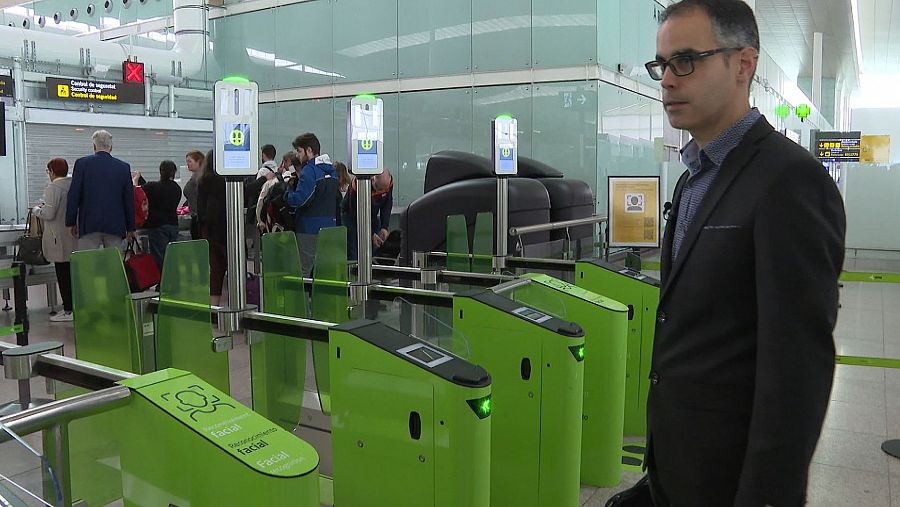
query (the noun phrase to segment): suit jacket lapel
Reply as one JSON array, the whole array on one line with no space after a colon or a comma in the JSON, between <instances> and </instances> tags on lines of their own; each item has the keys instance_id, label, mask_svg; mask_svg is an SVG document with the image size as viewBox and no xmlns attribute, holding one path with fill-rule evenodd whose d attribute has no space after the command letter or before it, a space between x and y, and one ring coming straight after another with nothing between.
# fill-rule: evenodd
<instances>
[{"instance_id":1,"label":"suit jacket lapel","mask_svg":"<svg viewBox=\"0 0 900 507\"><path fill-rule=\"evenodd\" d=\"M672 267L661 290L660 302L662 302L668 291L677 278L701 231L722 197L737 177L758 152L758 142L774 130L764 117L756 122L737 147L729 153L707 193L704 197L689 227L681 244L678 257L674 259Z\"/></svg>"},{"instance_id":2,"label":"suit jacket lapel","mask_svg":"<svg viewBox=\"0 0 900 507\"><path fill-rule=\"evenodd\" d=\"M666 280L672 267L672 260L671 255L675 228L684 185L690 173L686 170L678 179L673 195L673 201L672 206L669 211L669 216L664 233L660 261L660 272L662 280Z\"/></svg>"}]
</instances>

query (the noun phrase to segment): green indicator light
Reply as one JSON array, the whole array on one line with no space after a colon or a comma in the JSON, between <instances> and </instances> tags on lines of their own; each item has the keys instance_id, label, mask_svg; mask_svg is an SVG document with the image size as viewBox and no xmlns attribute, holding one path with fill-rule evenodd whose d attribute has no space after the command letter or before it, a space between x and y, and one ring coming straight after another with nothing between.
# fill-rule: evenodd
<instances>
[{"instance_id":1,"label":"green indicator light","mask_svg":"<svg viewBox=\"0 0 900 507\"><path fill-rule=\"evenodd\" d=\"M372 94L361 94L359 95L358 95L354 98L361 99L366 99L375 100L376 98L376 96Z\"/></svg>"},{"instance_id":2,"label":"green indicator light","mask_svg":"<svg viewBox=\"0 0 900 507\"><path fill-rule=\"evenodd\" d=\"M775 113L778 117L783 119L787 117L790 113L791 109L789 105L785 104L779 104L775 109Z\"/></svg>"},{"instance_id":3,"label":"green indicator light","mask_svg":"<svg viewBox=\"0 0 900 507\"><path fill-rule=\"evenodd\" d=\"M795 108L795 113L799 118L803 119L807 117L811 114L811 109L809 105L805 104L800 104Z\"/></svg>"},{"instance_id":4,"label":"green indicator light","mask_svg":"<svg viewBox=\"0 0 900 507\"><path fill-rule=\"evenodd\" d=\"M576 361L580 362L584 360L585 355L584 348L584 344L580 345L576 345L568 347Z\"/></svg>"},{"instance_id":5,"label":"green indicator light","mask_svg":"<svg viewBox=\"0 0 900 507\"><path fill-rule=\"evenodd\" d=\"M479 419L484 419L491 415L492 405L492 400L490 395L481 398L469 400L466 400L470 407Z\"/></svg>"},{"instance_id":6,"label":"green indicator light","mask_svg":"<svg viewBox=\"0 0 900 507\"><path fill-rule=\"evenodd\" d=\"M233 75L229 75L231 76L226 76L221 80L225 82L240 83L250 83L249 79L243 76Z\"/></svg>"},{"instance_id":7,"label":"green indicator light","mask_svg":"<svg viewBox=\"0 0 900 507\"><path fill-rule=\"evenodd\" d=\"M513 117L507 114L503 114L496 117L497 120L509 120Z\"/></svg>"}]
</instances>

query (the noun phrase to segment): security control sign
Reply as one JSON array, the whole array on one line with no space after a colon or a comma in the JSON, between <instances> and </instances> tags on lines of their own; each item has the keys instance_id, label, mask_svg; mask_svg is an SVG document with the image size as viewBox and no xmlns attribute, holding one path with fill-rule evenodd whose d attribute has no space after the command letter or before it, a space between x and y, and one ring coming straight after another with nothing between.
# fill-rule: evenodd
<instances>
[{"instance_id":1,"label":"security control sign","mask_svg":"<svg viewBox=\"0 0 900 507\"><path fill-rule=\"evenodd\" d=\"M13 77L6 75L0 75L0 97L15 97L14 89L15 91L14 82Z\"/></svg>"},{"instance_id":2,"label":"security control sign","mask_svg":"<svg viewBox=\"0 0 900 507\"><path fill-rule=\"evenodd\" d=\"M503 115L496 117L492 122L493 157L494 173L499 176L513 175L517 174L517 120L507 115Z\"/></svg>"},{"instance_id":3,"label":"security control sign","mask_svg":"<svg viewBox=\"0 0 900 507\"><path fill-rule=\"evenodd\" d=\"M360 95L351 99L348 105L348 151L351 164L350 171L356 175L373 175L380 174L384 171L383 158L383 117L383 100L372 95Z\"/></svg>"},{"instance_id":4,"label":"security control sign","mask_svg":"<svg viewBox=\"0 0 900 507\"><path fill-rule=\"evenodd\" d=\"M859 162L861 150L861 132L828 132L820 131L816 133L816 150L815 154L821 162Z\"/></svg>"},{"instance_id":5,"label":"security control sign","mask_svg":"<svg viewBox=\"0 0 900 507\"><path fill-rule=\"evenodd\" d=\"M216 168L218 173L225 176L240 176L257 174L258 166L258 87L256 83L245 79L232 78L216 82L214 87L216 152L217 160Z\"/></svg>"},{"instance_id":6,"label":"security control sign","mask_svg":"<svg viewBox=\"0 0 900 507\"><path fill-rule=\"evenodd\" d=\"M110 103L139 104L143 105L145 101L144 84L108 82L85 79L68 79L48 77L46 83L48 99L66 101L84 101Z\"/></svg>"}]
</instances>

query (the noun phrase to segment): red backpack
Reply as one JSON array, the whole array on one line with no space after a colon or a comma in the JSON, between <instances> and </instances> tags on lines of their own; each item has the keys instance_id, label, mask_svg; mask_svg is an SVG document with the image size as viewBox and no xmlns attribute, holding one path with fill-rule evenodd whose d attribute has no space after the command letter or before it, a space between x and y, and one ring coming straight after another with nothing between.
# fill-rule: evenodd
<instances>
[{"instance_id":1,"label":"red backpack","mask_svg":"<svg viewBox=\"0 0 900 507\"><path fill-rule=\"evenodd\" d=\"M143 189L139 186L135 186L134 191L135 225L135 229L143 227L149 215L149 204L147 196Z\"/></svg>"}]
</instances>

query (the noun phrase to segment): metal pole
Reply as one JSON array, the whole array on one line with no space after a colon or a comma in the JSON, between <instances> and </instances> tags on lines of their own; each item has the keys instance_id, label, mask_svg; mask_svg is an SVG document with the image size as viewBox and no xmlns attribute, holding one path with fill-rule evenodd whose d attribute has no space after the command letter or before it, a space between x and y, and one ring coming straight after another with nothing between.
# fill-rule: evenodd
<instances>
[{"instance_id":1,"label":"metal pole","mask_svg":"<svg viewBox=\"0 0 900 507\"><path fill-rule=\"evenodd\" d=\"M168 115L171 119L177 117L177 112L176 114L174 102L175 98L174 85L170 84L168 87Z\"/></svg>"},{"instance_id":2,"label":"metal pole","mask_svg":"<svg viewBox=\"0 0 900 507\"><path fill-rule=\"evenodd\" d=\"M495 272L502 272L506 266L506 258L508 249L508 179L502 175L497 178L496 229L496 249L493 266Z\"/></svg>"},{"instance_id":3,"label":"metal pole","mask_svg":"<svg viewBox=\"0 0 900 507\"><path fill-rule=\"evenodd\" d=\"M21 331L16 333L16 343L20 346L25 346L29 344L28 334L30 325L29 325L27 309L27 293L26 274L27 266L23 263L17 262L15 266L19 272L13 280L15 310L14 311L14 324L21 326ZM19 402L22 410L26 410L30 406L31 400L31 396L30 383L29 379L20 379L18 383Z\"/></svg>"},{"instance_id":4,"label":"metal pole","mask_svg":"<svg viewBox=\"0 0 900 507\"><path fill-rule=\"evenodd\" d=\"M227 256L227 264L229 299L229 308L236 310L244 309L246 303L246 253L244 245L244 224L243 177L228 177L226 182ZM228 318L228 330L233 331L238 330L240 321L238 314L232 312L227 314L220 314L219 319Z\"/></svg>"},{"instance_id":5,"label":"metal pole","mask_svg":"<svg viewBox=\"0 0 900 507\"><path fill-rule=\"evenodd\" d=\"M356 197L357 211L356 215L358 238L357 236L358 254L358 277L357 281L359 285L368 285L372 283L372 242L371 215L371 180L369 176L357 176L357 193Z\"/></svg>"}]
</instances>

